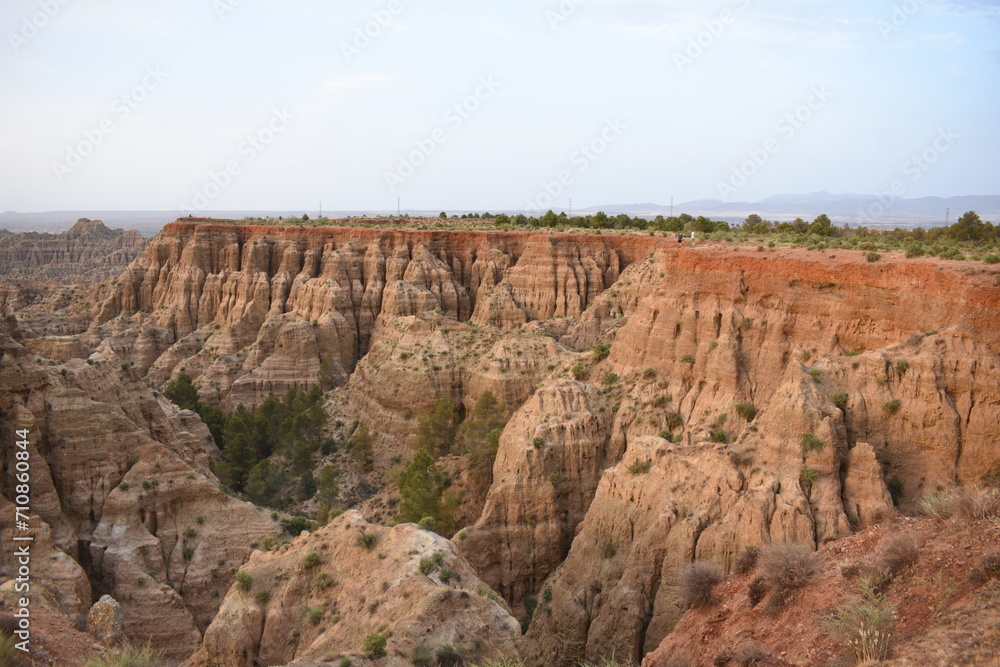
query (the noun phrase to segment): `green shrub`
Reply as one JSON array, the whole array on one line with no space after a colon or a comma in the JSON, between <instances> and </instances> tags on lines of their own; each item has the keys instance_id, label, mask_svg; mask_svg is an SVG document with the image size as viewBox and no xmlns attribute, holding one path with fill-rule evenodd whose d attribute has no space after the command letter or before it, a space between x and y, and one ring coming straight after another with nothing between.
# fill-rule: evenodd
<instances>
[{"instance_id":1,"label":"green shrub","mask_svg":"<svg viewBox=\"0 0 1000 667\"><path fill-rule=\"evenodd\" d=\"M753 420L757 414L757 410L753 404L742 403L735 406L735 412L748 422Z\"/></svg>"},{"instance_id":2,"label":"green shrub","mask_svg":"<svg viewBox=\"0 0 1000 667\"><path fill-rule=\"evenodd\" d=\"M883 409L887 414L892 415L896 414L900 409L901 405L901 401L898 399L893 399L883 404Z\"/></svg>"},{"instance_id":3,"label":"green shrub","mask_svg":"<svg viewBox=\"0 0 1000 667\"><path fill-rule=\"evenodd\" d=\"M589 373L586 367L580 364L575 364L571 369L571 373L574 379L578 381L584 381L589 377Z\"/></svg>"},{"instance_id":4,"label":"green shrub","mask_svg":"<svg viewBox=\"0 0 1000 667\"><path fill-rule=\"evenodd\" d=\"M653 367L649 367L643 370L642 377L646 379L656 378L656 371Z\"/></svg>"},{"instance_id":5,"label":"green shrub","mask_svg":"<svg viewBox=\"0 0 1000 667\"><path fill-rule=\"evenodd\" d=\"M442 583L447 583L455 576L455 572L447 566L441 566L438 573L438 577Z\"/></svg>"},{"instance_id":6,"label":"green shrub","mask_svg":"<svg viewBox=\"0 0 1000 667\"><path fill-rule=\"evenodd\" d=\"M318 625L322 619L323 615L323 610L315 607L307 607L304 612L307 620L311 625Z\"/></svg>"},{"instance_id":7,"label":"green shrub","mask_svg":"<svg viewBox=\"0 0 1000 667\"><path fill-rule=\"evenodd\" d=\"M615 544L609 541L606 541L601 546L601 553L604 558L611 558L615 556L617 552L617 548Z\"/></svg>"},{"instance_id":8,"label":"green shrub","mask_svg":"<svg viewBox=\"0 0 1000 667\"><path fill-rule=\"evenodd\" d=\"M920 509L926 516L939 519L946 519L952 516L954 509L954 501L952 496L947 490L942 492L931 494L924 498L920 503Z\"/></svg>"},{"instance_id":9,"label":"green shrub","mask_svg":"<svg viewBox=\"0 0 1000 667\"><path fill-rule=\"evenodd\" d=\"M313 551L306 554L303 559L302 563L305 568L312 568L317 567L320 563L320 557L318 553Z\"/></svg>"},{"instance_id":10,"label":"green shrub","mask_svg":"<svg viewBox=\"0 0 1000 667\"><path fill-rule=\"evenodd\" d=\"M683 355L679 360L681 363L694 364L695 362L694 358L690 355Z\"/></svg>"},{"instance_id":11,"label":"green shrub","mask_svg":"<svg viewBox=\"0 0 1000 667\"><path fill-rule=\"evenodd\" d=\"M811 433L802 434L800 441L800 447L801 451L804 456L813 451L822 451L825 446L824 442Z\"/></svg>"},{"instance_id":12,"label":"green shrub","mask_svg":"<svg viewBox=\"0 0 1000 667\"><path fill-rule=\"evenodd\" d=\"M811 369L809 373L813 380L817 383L822 383L823 380L821 372L817 369Z\"/></svg>"},{"instance_id":13,"label":"green shrub","mask_svg":"<svg viewBox=\"0 0 1000 667\"><path fill-rule=\"evenodd\" d=\"M868 252L864 255L867 262L875 262L877 261L882 257L876 252Z\"/></svg>"},{"instance_id":14,"label":"green shrub","mask_svg":"<svg viewBox=\"0 0 1000 667\"><path fill-rule=\"evenodd\" d=\"M833 401L836 406L842 410L846 407L849 398L847 393L843 392L838 392L833 395Z\"/></svg>"},{"instance_id":15,"label":"green shrub","mask_svg":"<svg viewBox=\"0 0 1000 667\"><path fill-rule=\"evenodd\" d=\"M253 586L253 576L247 572L239 571L234 574L234 579L237 585L238 589L244 592L247 592L251 590Z\"/></svg>"},{"instance_id":16,"label":"green shrub","mask_svg":"<svg viewBox=\"0 0 1000 667\"><path fill-rule=\"evenodd\" d=\"M362 648L363 653L368 657L377 658L385 656L388 639L385 635L377 632L367 635L363 641Z\"/></svg>"},{"instance_id":17,"label":"green shrub","mask_svg":"<svg viewBox=\"0 0 1000 667\"><path fill-rule=\"evenodd\" d=\"M311 587L315 590L322 590L331 587L335 581L326 573L321 571L314 574L310 583Z\"/></svg>"},{"instance_id":18,"label":"green shrub","mask_svg":"<svg viewBox=\"0 0 1000 667\"><path fill-rule=\"evenodd\" d=\"M297 516L290 519L285 519L281 520L282 527L291 535L298 535L302 532L308 530L310 526L310 521L305 517L301 516Z\"/></svg>"},{"instance_id":19,"label":"green shrub","mask_svg":"<svg viewBox=\"0 0 1000 667\"><path fill-rule=\"evenodd\" d=\"M420 667L429 667L434 664L434 658L428 649L423 646L417 646L411 655L410 661L414 665Z\"/></svg>"},{"instance_id":20,"label":"green shrub","mask_svg":"<svg viewBox=\"0 0 1000 667\"><path fill-rule=\"evenodd\" d=\"M357 541L359 545L370 551L374 548L377 542L377 536L373 533L365 532L358 536Z\"/></svg>"},{"instance_id":21,"label":"green shrub","mask_svg":"<svg viewBox=\"0 0 1000 667\"><path fill-rule=\"evenodd\" d=\"M600 343L595 345L592 351L592 358L595 363L604 360L609 356L611 347L609 344Z\"/></svg>"},{"instance_id":22,"label":"green shrub","mask_svg":"<svg viewBox=\"0 0 1000 667\"><path fill-rule=\"evenodd\" d=\"M659 437L672 442L673 435L671 431L667 429L661 429L658 434Z\"/></svg>"},{"instance_id":23,"label":"green shrub","mask_svg":"<svg viewBox=\"0 0 1000 667\"><path fill-rule=\"evenodd\" d=\"M445 645L438 648L435 653L439 667L454 667L463 663L464 657L462 651L450 645Z\"/></svg>"},{"instance_id":24,"label":"green shrub","mask_svg":"<svg viewBox=\"0 0 1000 667\"><path fill-rule=\"evenodd\" d=\"M651 469L652 465L652 461L642 461L636 460L627 467L628 472L632 475L636 475L648 473Z\"/></svg>"},{"instance_id":25,"label":"green shrub","mask_svg":"<svg viewBox=\"0 0 1000 667\"><path fill-rule=\"evenodd\" d=\"M538 448L542 448L545 444L545 439L539 436L537 436L532 439L531 443L533 447Z\"/></svg>"},{"instance_id":26,"label":"green shrub","mask_svg":"<svg viewBox=\"0 0 1000 667\"><path fill-rule=\"evenodd\" d=\"M491 601L499 603L500 599L496 593L490 589L477 589L477 594L491 600Z\"/></svg>"},{"instance_id":27,"label":"green shrub","mask_svg":"<svg viewBox=\"0 0 1000 667\"><path fill-rule=\"evenodd\" d=\"M256 593L255 597L258 603L265 605L269 602L271 598L271 594L269 590L265 589L259 589Z\"/></svg>"},{"instance_id":28,"label":"green shrub","mask_svg":"<svg viewBox=\"0 0 1000 667\"><path fill-rule=\"evenodd\" d=\"M551 586L544 588L542 595L542 600L547 603L552 601L553 597L553 594Z\"/></svg>"},{"instance_id":29,"label":"green shrub","mask_svg":"<svg viewBox=\"0 0 1000 667\"><path fill-rule=\"evenodd\" d=\"M438 565L433 557L429 556L425 556L419 560L419 570L423 575L428 575L435 571L438 567Z\"/></svg>"},{"instance_id":30,"label":"green shrub","mask_svg":"<svg viewBox=\"0 0 1000 667\"><path fill-rule=\"evenodd\" d=\"M995 264L1000 263L1000 255L990 253L983 258L983 262L987 264Z\"/></svg>"},{"instance_id":31,"label":"green shrub","mask_svg":"<svg viewBox=\"0 0 1000 667\"><path fill-rule=\"evenodd\" d=\"M725 444L728 440L728 434L724 431L720 429L715 429L711 434L711 441L715 443L720 443Z\"/></svg>"},{"instance_id":32,"label":"green shrub","mask_svg":"<svg viewBox=\"0 0 1000 667\"><path fill-rule=\"evenodd\" d=\"M655 398L653 402L654 407L664 407L666 404L666 400L665 396L661 395Z\"/></svg>"},{"instance_id":33,"label":"green shrub","mask_svg":"<svg viewBox=\"0 0 1000 667\"><path fill-rule=\"evenodd\" d=\"M683 426L684 421L682 416L678 413L671 413L667 418L667 426L670 430L674 430Z\"/></svg>"},{"instance_id":34,"label":"green shrub","mask_svg":"<svg viewBox=\"0 0 1000 667\"><path fill-rule=\"evenodd\" d=\"M612 386L618 382L619 378L618 374L610 372L604 374L603 379L603 385L608 387Z\"/></svg>"},{"instance_id":35,"label":"green shrub","mask_svg":"<svg viewBox=\"0 0 1000 667\"><path fill-rule=\"evenodd\" d=\"M908 361L904 359L896 360L895 369L897 374L901 375L905 374L909 367Z\"/></svg>"},{"instance_id":36,"label":"green shrub","mask_svg":"<svg viewBox=\"0 0 1000 667\"><path fill-rule=\"evenodd\" d=\"M815 482L818 478L818 473L816 470L808 469L802 469L800 472L800 478L804 481L811 483Z\"/></svg>"}]
</instances>

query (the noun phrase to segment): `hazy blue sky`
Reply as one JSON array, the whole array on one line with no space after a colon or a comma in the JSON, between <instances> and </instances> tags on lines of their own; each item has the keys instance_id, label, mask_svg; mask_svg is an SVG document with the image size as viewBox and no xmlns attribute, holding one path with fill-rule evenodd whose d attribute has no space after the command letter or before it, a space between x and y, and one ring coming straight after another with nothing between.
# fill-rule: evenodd
<instances>
[{"instance_id":1,"label":"hazy blue sky","mask_svg":"<svg viewBox=\"0 0 1000 667\"><path fill-rule=\"evenodd\" d=\"M0 210L117 209L315 209L321 199L327 210L394 208L397 195L411 209L512 209L550 202L564 208L572 196L574 207L705 198L755 201L774 194L817 191L876 193L897 185L906 197L1000 194L997 164L1000 141L1000 6L997 2L909 0L662 0L507 0L491 3L462 0L327 1L313 0L5 0L0 9L0 137Z\"/></svg>"}]
</instances>

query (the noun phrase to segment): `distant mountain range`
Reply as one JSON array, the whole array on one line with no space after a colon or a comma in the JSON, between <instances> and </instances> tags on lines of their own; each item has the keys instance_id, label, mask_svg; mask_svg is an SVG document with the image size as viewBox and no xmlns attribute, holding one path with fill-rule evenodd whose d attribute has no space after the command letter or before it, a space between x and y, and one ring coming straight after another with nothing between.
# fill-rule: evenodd
<instances>
[{"instance_id":1,"label":"distant mountain range","mask_svg":"<svg viewBox=\"0 0 1000 667\"><path fill-rule=\"evenodd\" d=\"M1000 223L1000 195L917 198L913 199L881 199L872 195L817 192L799 195L784 194L772 196L758 202L724 202L717 200L697 200L675 204L672 211L676 214L702 215L729 222L740 222L753 212L770 220L793 220L798 217L810 221L821 214L827 214L837 225L865 226L872 228L935 226L953 222L966 211L975 210L983 220ZM186 214L180 211L62 211L27 213L8 211L0 214L0 227L16 232L27 231L61 232L67 230L80 218L102 220L107 226L138 230L145 237L154 235L166 224ZM662 204L645 203L641 204L611 204L575 210L573 214L604 213L649 217L671 214L671 206ZM301 210L269 211L252 210L204 212L211 217L225 218L297 216L305 212L312 216L316 211L305 209ZM396 211L376 210L360 211L324 211L330 217L392 214ZM411 209L403 212L412 215L435 217L441 210L418 211ZM517 214L519 210L490 209L494 213ZM480 211L446 211L450 213L486 212Z\"/></svg>"}]
</instances>

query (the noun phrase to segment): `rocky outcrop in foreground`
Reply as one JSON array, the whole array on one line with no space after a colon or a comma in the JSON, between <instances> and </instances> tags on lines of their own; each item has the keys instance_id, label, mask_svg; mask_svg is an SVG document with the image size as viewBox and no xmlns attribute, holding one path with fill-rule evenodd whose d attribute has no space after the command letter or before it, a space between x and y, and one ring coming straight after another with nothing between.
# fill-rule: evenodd
<instances>
[{"instance_id":1,"label":"rocky outcrop in foreground","mask_svg":"<svg viewBox=\"0 0 1000 667\"><path fill-rule=\"evenodd\" d=\"M358 512L350 511L312 534L304 534L289 544L268 553L256 552L238 574L215 620L206 632L203 645L187 664L191 667L241 667L252 664L307 665L384 656L377 664L395 667L430 663L444 655L473 661L500 656L517 658L520 629L503 602L478 577L449 541L408 523L389 528L366 523Z\"/></svg>"}]
</instances>

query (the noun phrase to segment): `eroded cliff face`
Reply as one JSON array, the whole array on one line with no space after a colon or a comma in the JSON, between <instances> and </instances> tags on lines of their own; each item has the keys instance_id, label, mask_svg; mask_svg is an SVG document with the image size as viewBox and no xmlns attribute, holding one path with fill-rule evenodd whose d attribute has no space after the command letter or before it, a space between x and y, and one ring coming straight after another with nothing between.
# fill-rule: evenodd
<instances>
[{"instance_id":1,"label":"eroded cliff face","mask_svg":"<svg viewBox=\"0 0 1000 667\"><path fill-rule=\"evenodd\" d=\"M60 280L64 282L77 282L84 279L101 280L115 276L139 255L146 243L138 231L111 230L100 221L81 219L67 231L59 234L29 232L0 236L0 266L8 278L27 278L34 281L51 280Z\"/></svg>"},{"instance_id":2,"label":"eroded cliff face","mask_svg":"<svg viewBox=\"0 0 1000 667\"><path fill-rule=\"evenodd\" d=\"M321 381L333 386L343 385L370 347L379 324L435 310L454 320L510 330L533 320L579 316L618 277L621 267L642 250L634 243L621 248L598 237L547 236L532 234L508 234L251 227L175 223L166 227L137 261L108 292L97 311L98 324L138 313L128 327L113 323L100 329L104 347L120 356L131 356L156 383L162 383L181 365L193 376L211 378L203 384L208 396L230 405L259 403L270 392L315 385Z\"/></svg>"},{"instance_id":3,"label":"eroded cliff face","mask_svg":"<svg viewBox=\"0 0 1000 667\"><path fill-rule=\"evenodd\" d=\"M253 540L280 530L262 510L229 497L218 490L219 482L208 469L208 460L218 452L207 430L194 413L181 411L145 386L135 371L112 364L101 356L42 364L21 344L15 324L7 322L0 331L0 377L4 386L0 396L0 433L11 443L17 430L27 430L30 443L32 526L39 544L35 584L52 590L62 611L81 624L94 600L107 592L124 607L126 636L139 643L150 641L172 659L186 657L195 649L236 569L242 564ZM0 572L5 579L16 574L15 562L6 549ZM15 450L4 446L5 470L10 470ZM5 476L3 494L11 499L14 480Z\"/></svg>"},{"instance_id":4,"label":"eroded cliff face","mask_svg":"<svg viewBox=\"0 0 1000 667\"><path fill-rule=\"evenodd\" d=\"M502 594L517 617L526 622L529 597L540 603L520 648L531 663L561 666L613 654L640 659L670 633L683 612L677 590L677 571L693 559L713 560L727 569L744 546L792 542L819 548L894 514L889 480L906 506L929 492L1000 469L994 441L1000 417L1000 292L989 275L970 275L948 262L891 258L869 265L858 252L760 251L713 246L680 249L662 238L639 236L269 227L180 223L169 224L115 284L105 284L93 327L75 340L114 370L122 361L135 360L134 375L161 387L182 369L196 378L203 398L229 406L258 403L271 391L325 385L330 418L367 423L377 442L373 481L412 450L415 419L444 394L468 412L482 391L491 390L513 413L501 437L490 491L462 516L479 516L461 532L456 547L486 585ZM254 651L263 650L264 609L230 591L228 623L246 611L256 625L244 630ZM301 646L289 655L275 642L273 660L299 659ZM120 498L114 490L103 501L110 508ZM188 576L175 567L170 584Z\"/></svg>"}]
</instances>

